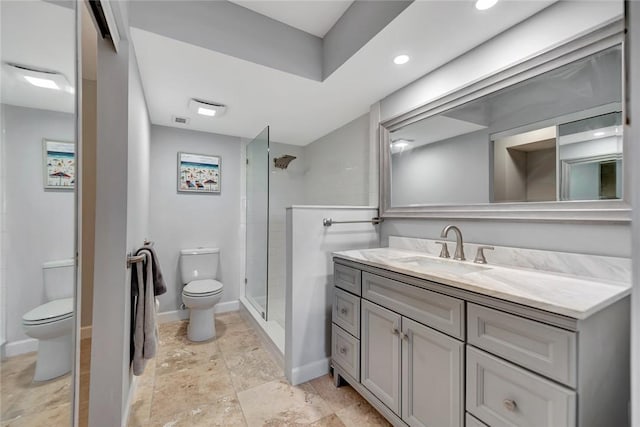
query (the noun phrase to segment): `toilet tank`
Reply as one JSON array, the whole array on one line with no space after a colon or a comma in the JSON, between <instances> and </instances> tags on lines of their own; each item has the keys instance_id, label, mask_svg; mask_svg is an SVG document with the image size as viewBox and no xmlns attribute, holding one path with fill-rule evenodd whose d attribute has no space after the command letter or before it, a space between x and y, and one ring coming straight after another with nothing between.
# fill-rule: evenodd
<instances>
[{"instance_id":1,"label":"toilet tank","mask_svg":"<svg viewBox=\"0 0 640 427\"><path fill-rule=\"evenodd\" d=\"M47 301L73 297L74 293L74 284L75 266L73 258L62 260L51 261L43 263L43 278L45 297Z\"/></svg>"},{"instance_id":2,"label":"toilet tank","mask_svg":"<svg viewBox=\"0 0 640 427\"><path fill-rule=\"evenodd\" d=\"M219 259L219 248L195 248L193 249L184 249L180 251L180 268L182 283L184 285L194 280L211 279L216 279Z\"/></svg>"}]
</instances>

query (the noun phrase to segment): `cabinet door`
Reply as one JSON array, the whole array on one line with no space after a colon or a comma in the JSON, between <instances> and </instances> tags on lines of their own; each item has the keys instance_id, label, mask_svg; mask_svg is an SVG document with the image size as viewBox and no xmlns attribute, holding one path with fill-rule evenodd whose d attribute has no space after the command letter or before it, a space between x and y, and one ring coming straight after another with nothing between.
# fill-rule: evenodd
<instances>
[{"instance_id":1,"label":"cabinet door","mask_svg":"<svg viewBox=\"0 0 640 427\"><path fill-rule=\"evenodd\" d=\"M400 414L400 377L401 371L400 362L401 342L399 338L401 318L398 314L362 299L361 314L361 383L388 407L397 414Z\"/></svg>"},{"instance_id":2,"label":"cabinet door","mask_svg":"<svg viewBox=\"0 0 640 427\"><path fill-rule=\"evenodd\" d=\"M402 335L403 339L402 350L402 419L411 426L428 427L458 427L463 425L463 343L435 330L403 317L402 322Z\"/></svg>"}]
</instances>

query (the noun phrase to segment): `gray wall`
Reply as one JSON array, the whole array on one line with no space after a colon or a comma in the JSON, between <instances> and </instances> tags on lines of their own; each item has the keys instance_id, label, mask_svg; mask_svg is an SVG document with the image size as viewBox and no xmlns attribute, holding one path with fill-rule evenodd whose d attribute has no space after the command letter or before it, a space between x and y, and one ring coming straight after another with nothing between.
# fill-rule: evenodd
<instances>
[{"instance_id":1,"label":"gray wall","mask_svg":"<svg viewBox=\"0 0 640 427\"><path fill-rule=\"evenodd\" d=\"M432 204L482 203L489 202L489 144L487 130L481 130L476 132L422 146L410 151L394 154L391 162L392 178L392 206L404 206L417 203Z\"/></svg>"},{"instance_id":2,"label":"gray wall","mask_svg":"<svg viewBox=\"0 0 640 427\"><path fill-rule=\"evenodd\" d=\"M223 302L238 300L244 274L241 270L241 251L240 218L241 210L240 168L241 148L240 138L153 125L151 129L150 186L150 237L154 242L167 284L168 292L160 297L160 312L177 310L182 302L181 297L182 285L178 266L180 249L202 247L220 247L220 263L217 277L224 285ZM194 194L177 192L177 153L182 151L192 153L218 155L222 156L221 177L221 194Z\"/></svg>"},{"instance_id":3,"label":"gray wall","mask_svg":"<svg viewBox=\"0 0 640 427\"><path fill-rule=\"evenodd\" d=\"M4 112L4 138L5 197L3 204L6 210L6 290L6 338L10 342L29 338L23 333L21 318L28 311L45 302L43 283L42 264L47 261L73 258L75 243L75 204L73 191L45 190L43 174L43 138L74 142L74 116L70 114L6 105L1 105Z\"/></svg>"},{"instance_id":4,"label":"gray wall","mask_svg":"<svg viewBox=\"0 0 640 427\"><path fill-rule=\"evenodd\" d=\"M310 205L352 205L357 206L368 205L369 193L369 115L366 114L306 146L304 150L304 155L306 166L306 173L304 182L306 197L304 203Z\"/></svg>"}]
</instances>

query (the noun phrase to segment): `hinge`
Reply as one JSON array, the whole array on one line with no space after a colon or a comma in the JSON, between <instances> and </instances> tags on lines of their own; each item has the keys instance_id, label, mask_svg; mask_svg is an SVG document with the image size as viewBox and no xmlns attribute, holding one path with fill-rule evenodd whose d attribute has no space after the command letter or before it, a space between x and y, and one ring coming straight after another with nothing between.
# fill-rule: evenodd
<instances>
[{"instance_id":1,"label":"hinge","mask_svg":"<svg viewBox=\"0 0 640 427\"><path fill-rule=\"evenodd\" d=\"M249 164L249 160L247 157L246 162L247 166Z\"/></svg>"},{"instance_id":2,"label":"hinge","mask_svg":"<svg viewBox=\"0 0 640 427\"><path fill-rule=\"evenodd\" d=\"M248 282L248 280L246 277L244 280L245 286Z\"/></svg>"}]
</instances>

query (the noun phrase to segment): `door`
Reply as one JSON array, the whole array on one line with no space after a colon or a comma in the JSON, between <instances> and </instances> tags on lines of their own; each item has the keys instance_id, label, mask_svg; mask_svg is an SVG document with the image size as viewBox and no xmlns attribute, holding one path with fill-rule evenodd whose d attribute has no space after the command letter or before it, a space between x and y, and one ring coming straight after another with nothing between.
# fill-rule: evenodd
<instances>
[{"instance_id":1,"label":"door","mask_svg":"<svg viewBox=\"0 0 640 427\"><path fill-rule=\"evenodd\" d=\"M397 414L400 414L400 401L401 347L400 334L401 316L391 311L363 299L361 309L362 320L361 325L361 383L388 407Z\"/></svg>"},{"instance_id":2,"label":"door","mask_svg":"<svg viewBox=\"0 0 640 427\"><path fill-rule=\"evenodd\" d=\"M463 425L463 401L462 397L463 387L463 343L425 326L406 318L402 318L402 419L411 426L428 427L457 427Z\"/></svg>"},{"instance_id":3,"label":"door","mask_svg":"<svg viewBox=\"0 0 640 427\"><path fill-rule=\"evenodd\" d=\"M267 319L268 265L269 202L269 128L268 126L249 143L246 149L246 257L245 295L247 299L266 321Z\"/></svg>"}]
</instances>

